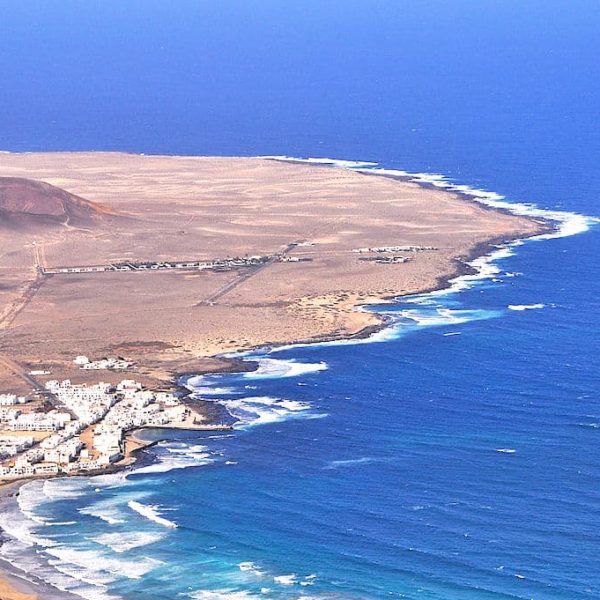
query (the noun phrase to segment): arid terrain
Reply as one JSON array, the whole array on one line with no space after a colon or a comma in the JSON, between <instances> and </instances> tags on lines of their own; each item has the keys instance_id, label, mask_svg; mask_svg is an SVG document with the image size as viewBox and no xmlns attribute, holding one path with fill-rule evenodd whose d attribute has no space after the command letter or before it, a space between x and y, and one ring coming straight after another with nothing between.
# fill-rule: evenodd
<instances>
[{"instance_id":1,"label":"arid terrain","mask_svg":"<svg viewBox=\"0 0 600 600\"><path fill-rule=\"evenodd\" d=\"M26 392L32 387L30 371L50 371L46 379L69 377L81 383L98 377L71 365L76 354L91 356L122 355L137 363L136 379L148 384L169 380L173 373L225 368L225 361L209 358L222 352L270 344L352 335L381 322L376 315L354 310L359 305L397 295L429 289L456 272L482 243L532 235L541 229L541 223L487 209L453 193L423 187L410 182L337 169L256 158L171 157L103 153L1 153L0 158L0 392ZM57 268L187 261L207 261L250 256L268 257L260 265L198 270L167 268L55 273ZM358 248L421 247L420 251L356 252Z\"/></svg>"}]
</instances>

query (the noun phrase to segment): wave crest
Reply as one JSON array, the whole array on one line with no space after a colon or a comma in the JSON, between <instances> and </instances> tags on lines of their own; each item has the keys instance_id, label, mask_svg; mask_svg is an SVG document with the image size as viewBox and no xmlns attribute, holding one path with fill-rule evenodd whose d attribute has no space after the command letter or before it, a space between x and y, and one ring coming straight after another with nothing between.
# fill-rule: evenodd
<instances>
[{"instance_id":1,"label":"wave crest","mask_svg":"<svg viewBox=\"0 0 600 600\"><path fill-rule=\"evenodd\" d=\"M171 528L176 528L179 526L174 522L169 520L161 516L159 511L159 507L154 505L146 505L134 500L130 500L127 504L131 509L147 519L164 527Z\"/></svg>"}]
</instances>

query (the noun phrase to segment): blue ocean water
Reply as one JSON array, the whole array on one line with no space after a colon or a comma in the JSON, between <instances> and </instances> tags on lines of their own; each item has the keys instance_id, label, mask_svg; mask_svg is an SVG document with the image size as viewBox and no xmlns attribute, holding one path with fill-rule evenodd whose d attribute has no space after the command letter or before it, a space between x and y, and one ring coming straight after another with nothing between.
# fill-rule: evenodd
<instances>
[{"instance_id":1,"label":"blue ocean water","mask_svg":"<svg viewBox=\"0 0 600 600\"><path fill-rule=\"evenodd\" d=\"M88 598L163 599L273 598L584 599L600 598L600 404L598 228L591 227L575 235L525 243L498 257L488 276L457 292L400 301L384 308L395 328L369 343L290 348L259 355L259 372L191 380L202 394L219 402L241 420L237 430L224 434L163 432L151 453L157 461L126 474L35 483L24 487L18 505L3 511L0 521L17 539L2 546L3 555L47 580ZM512 202L534 202L541 208L598 216L600 69L600 10L596 2L405 1L343 2L252 0L223 3L191 2L56 3L7 1L0 27L0 141L5 150L114 149L145 153L320 156L373 161L388 169L444 174L452 182L499 192Z\"/></svg>"}]
</instances>

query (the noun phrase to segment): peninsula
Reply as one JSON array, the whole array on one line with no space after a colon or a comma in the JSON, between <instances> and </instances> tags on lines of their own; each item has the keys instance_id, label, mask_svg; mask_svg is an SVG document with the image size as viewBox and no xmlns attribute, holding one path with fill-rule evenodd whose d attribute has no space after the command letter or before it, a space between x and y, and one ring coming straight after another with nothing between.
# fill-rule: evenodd
<instances>
[{"instance_id":1,"label":"peninsula","mask_svg":"<svg viewBox=\"0 0 600 600\"><path fill-rule=\"evenodd\" d=\"M258 158L146 156L97 152L91 153L0 153L0 478L9 479L96 471L131 461L126 433L142 426L217 427L198 405L193 406L173 394L177 375L236 368L219 354L262 346L362 336L382 326L382 317L356 308L398 296L432 289L467 268L465 262L488 249L491 244L535 235L548 228L545 223L487 208L461 195L395 178L309 164Z\"/></svg>"}]
</instances>

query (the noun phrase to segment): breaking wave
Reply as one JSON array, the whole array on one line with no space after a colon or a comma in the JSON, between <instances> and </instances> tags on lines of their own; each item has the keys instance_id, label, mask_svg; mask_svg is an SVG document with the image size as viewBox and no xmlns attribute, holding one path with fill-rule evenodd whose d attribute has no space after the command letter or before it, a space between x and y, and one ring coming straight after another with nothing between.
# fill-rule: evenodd
<instances>
[{"instance_id":1,"label":"breaking wave","mask_svg":"<svg viewBox=\"0 0 600 600\"><path fill-rule=\"evenodd\" d=\"M163 538L163 534L155 532L138 532L129 530L125 532L120 532L108 533L92 538L94 542L105 546L118 553L122 553L137 547L142 547L156 542Z\"/></svg>"},{"instance_id":2,"label":"breaking wave","mask_svg":"<svg viewBox=\"0 0 600 600\"><path fill-rule=\"evenodd\" d=\"M322 418L325 414L312 412L310 403L289 399L276 398L268 396L243 396L248 388L252 389L256 386L249 386L244 383L249 380L265 380L305 376L320 372L329 368L324 361L314 363L300 362L293 359L279 359L245 353L241 355L258 364L256 370L239 374L227 375L205 375L187 379L185 384L195 397L199 397L206 401L214 402L224 407L229 414L236 420L235 427L244 429L252 426L276 423L299 418ZM224 388L221 384L223 377L228 377L239 383L239 387L225 386L227 394L220 395L216 391ZM212 389L215 393L206 393L207 389Z\"/></svg>"},{"instance_id":3,"label":"breaking wave","mask_svg":"<svg viewBox=\"0 0 600 600\"><path fill-rule=\"evenodd\" d=\"M327 470L331 470L340 468L357 466L371 464L378 462L378 459L371 457L361 457L361 458L341 460L337 460L331 461L323 468Z\"/></svg>"},{"instance_id":4,"label":"breaking wave","mask_svg":"<svg viewBox=\"0 0 600 600\"><path fill-rule=\"evenodd\" d=\"M264 396L250 397L233 400L221 400L220 402L238 422L238 427L245 428L258 425L280 422L295 418L318 418L325 415L310 412L311 407L309 403L292 400L281 399Z\"/></svg>"},{"instance_id":5,"label":"breaking wave","mask_svg":"<svg viewBox=\"0 0 600 600\"><path fill-rule=\"evenodd\" d=\"M211 591L201 590L189 593L186 595L194 600L246 600L260 597L259 596L246 592L227 589L223 589Z\"/></svg>"},{"instance_id":6,"label":"breaking wave","mask_svg":"<svg viewBox=\"0 0 600 600\"><path fill-rule=\"evenodd\" d=\"M179 526L174 522L162 517L159 511L160 507L153 505L146 505L133 500L126 503L131 509L147 519L164 527L171 528L176 528Z\"/></svg>"},{"instance_id":7,"label":"breaking wave","mask_svg":"<svg viewBox=\"0 0 600 600\"><path fill-rule=\"evenodd\" d=\"M127 561L120 557L111 558L102 552L77 548L61 547L45 550L55 559L50 559L49 563L60 571L92 585L105 585L114 581L116 573L129 579L138 579L161 564L158 560L142 557Z\"/></svg>"},{"instance_id":8,"label":"breaking wave","mask_svg":"<svg viewBox=\"0 0 600 600\"><path fill-rule=\"evenodd\" d=\"M432 310L420 309L405 309L398 312L398 316L409 321L411 321L422 327L436 326L441 325L455 325L478 320L483 320L493 318L498 316L502 313L492 310L472 309L456 310L440 307L436 307Z\"/></svg>"},{"instance_id":9,"label":"breaking wave","mask_svg":"<svg viewBox=\"0 0 600 600\"><path fill-rule=\"evenodd\" d=\"M545 307L545 304L541 303L534 303L536 304L522 305L508 305L508 310L519 311L541 309Z\"/></svg>"},{"instance_id":10,"label":"breaking wave","mask_svg":"<svg viewBox=\"0 0 600 600\"><path fill-rule=\"evenodd\" d=\"M325 158L310 158L300 159L283 155L278 156L262 156L258 158L261 158L289 162L301 162L341 168L349 168L354 169L364 167L375 167L378 163L374 162L356 161Z\"/></svg>"},{"instance_id":11,"label":"breaking wave","mask_svg":"<svg viewBox=\"0 0 600 600\"><path fill-rule=\"evenodd\" d=\"M93 505L78 509L78 513L97 518L111 525L115 525L122 524L126 522L121 509L114 500L104 500L93 504Z\"/></svg>"},{"instance_id":12,"label":"breaking wave","mask_svg":"<svg viewBox=\"0 0 600 600\"><path fill-rule=\"evenodd\" d=\"M254 371L242 374L244 379L275 379L291 377L296 377L322 371L328 368L326 362L310 363L299 362L293 359L282 359L266 358L257 358L258 368Z\"/></svg>"},{"instance_id":13,"label":"breaking wave","mask_svg":"<svg viewBox=\"0 0 600 600\"><path fill-rule=\"evenodd\" d=\"M279 379L313 374L328 369L328 364L322 361L315 363L300 362L294 359L277 359L262 355L259 355L255 352L249 351L239 353L224 355L228 357L245 358L251 359L258 366L255 370L232 375L224 374L209 374L190 377L185 380L185 386L196 394L203 396L228 396L243 393L237 386L222 386L223 377L232 377L240 380L240 383L251 380ZM244 385L244 389L255 389L256 386ZM280 350L284 347L278 347L269 352ZM290 348L298 346L286 346Z\"/></svg>"},{"instance_id":14,"label":"breaking wave","mask_svg":"<svg viewBox=\"0 0 600 600\"><path fill-rule=\"evenodd\" d=\"M206 446L195 444L190 445L183 442L161 442L154 447L158 451L154 453L155 462L145 466L135 468L129 473L139 475L139 474L162 473L177 469L183 469L208 465L215 461L215 455L209 451Z\"/></svg>"}]
</instances>

